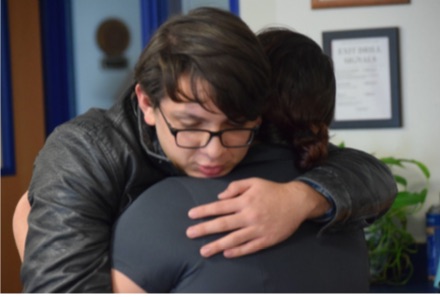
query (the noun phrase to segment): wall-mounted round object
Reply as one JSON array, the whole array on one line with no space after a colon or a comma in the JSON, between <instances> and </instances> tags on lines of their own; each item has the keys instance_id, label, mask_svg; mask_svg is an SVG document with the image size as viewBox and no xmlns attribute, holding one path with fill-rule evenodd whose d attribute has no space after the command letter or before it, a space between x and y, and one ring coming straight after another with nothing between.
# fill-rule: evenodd
<instances>
[{"instance_id":1,"label":"wall-mounted round object","mask_svg":"<svg viewBox=\"0 0 440 297\"><path fill-rule=\"evenodd\" d=\"M103 67L108 68L123 68L127 67L127 59L122 55L129 45L130 39L130 34L127 26L120 20L114 18L110 18L103 21L98 27L96 36L98 45L100 49L104 52L106 56L102 62Z\"/></svg>"}]
</instances>

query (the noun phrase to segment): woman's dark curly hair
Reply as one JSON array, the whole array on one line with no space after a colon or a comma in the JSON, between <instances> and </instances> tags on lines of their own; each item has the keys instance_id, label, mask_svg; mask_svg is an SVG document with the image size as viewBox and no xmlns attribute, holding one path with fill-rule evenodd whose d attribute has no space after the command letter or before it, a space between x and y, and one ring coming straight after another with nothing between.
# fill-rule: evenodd
<instances>
[{"instance_id":1,"label":"woman's dark curly hair","mask_svg":"<svg viewBox=\"0 0 440 297\"><path fill-rule=\"evenodd\" d=\"M334 116L336 85L333 67L331 59L325 55L319 45L311 39L299 33L283 28L272 28L259 33L258 37L269 59L272 71L271 78L271 92L266 110L263 115L263 124L260 135L264 141L292 146L298 153L298 166L303 169L309 169L320 164L326 159L328 154L329 134L328 128Z\"/></svg>"}]
</instances>

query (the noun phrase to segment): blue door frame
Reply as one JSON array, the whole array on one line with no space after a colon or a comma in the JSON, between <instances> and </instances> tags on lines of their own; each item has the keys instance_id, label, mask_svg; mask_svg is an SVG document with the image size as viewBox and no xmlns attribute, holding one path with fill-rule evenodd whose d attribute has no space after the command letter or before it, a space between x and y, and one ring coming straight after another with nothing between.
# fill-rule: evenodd
<instances>
[{"instance_id":1,"label":"blue door frame","mask_svg":"<svg viewBox=\"0 0 440 297\"><path fill-rule=\"evenodd\" d=\"M1 52L1 127L1 176L10 175L15 174L15 165L14 132L13 120L12 97L12 93L10 61L9 25L6 0L1 0L1 43L2 47Z\"/></svg>"},{"instance_id":2,"label":"blue door frame","mask_svg":"<svg viewBox=\"0 0 440 297\"><path fill-rule=\"evenodd\" d=\"M46 135L49 135L55 127L70 119L76 115L75 104L75 93L72 42L71 1L67 0L56 1L50 0L40 0L41 31L43 60L43 79L45 107L45 125Z\"/></svg>"}]
</instances>

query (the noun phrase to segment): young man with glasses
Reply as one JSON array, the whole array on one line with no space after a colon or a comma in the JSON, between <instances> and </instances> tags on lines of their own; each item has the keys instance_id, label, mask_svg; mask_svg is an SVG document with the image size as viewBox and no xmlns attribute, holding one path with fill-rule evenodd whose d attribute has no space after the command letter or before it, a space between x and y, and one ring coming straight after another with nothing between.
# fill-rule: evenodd
<instances>
[{"instance_id":1,"label":"young man with glasses","mask_svg":"<svg viewBox=\"0 0 440 297\"><path fill-rule=\"evenodd\" d=\"M249 139L260 122L269 90L269 65L264 52L252 31L238 18L229 13L211 8L202 8L169 21L160 27L142 53L135 69L135 84L128 90L123 99L106 111L94 109L57 128L47 140L35 163L29 194L30 205L29 224L21 276L25 292L111 292L109 249L113 224L121 212L147 188L168 176L185 175L204 178L224 176L240 163L251 147ZM254 213L263 211L271 216L260 220L247 220L247 212L239 213L230 221L228 217L223 218L243 237L249 243L262 232L271 236L228 256L244 254L278 243L296 230L305 218L318 217L330 209L330 202L304 182L294 181L286 185L272 185L266 191L276 189L280 194L278 200L263 209L258 201L264 201L266 195L257 196L256 203L241 203L238 198L227 201L226 206L235 208L237 203ZM374 218L387 208L394 197L389 191L380 186L376 196L357 197L360 187L374 187L392 179L388 171L376 160L367 154L353 153L346 155L344 166L330 166L328 175L320 169L313 180L313 170L307 174L307 180L326 188L345 222L350 219L361 224L368 218ZM234 232L223 241L218 242L204 256L243 244L234 237ZM333 181L326 184L327 177L339 175L341 184L348 175L360 177L346 188L342 188ZM25 216L16 215L15 228L18 239L27 232L16 227L23 226ZM198 129L185 138L185 143L180 142L181 130ZM216 232L220 227L215 220L207 232ZM196 141L203 141L194 148L183 148L182 145L196 145ZM246 138L237 143L236 133ZM366 204L372 207L357 209L358 205ZM264 228L252 228L256 224L262 224ZM307 203L302 205L294 204L300 200ZM208 140L199 138L202 132ZM276 231L267 232L273 225ZM356 163L351 166L351 155ZM361 171L365 167L370 168L368 172Z\"/></svg>"}]
</instances>

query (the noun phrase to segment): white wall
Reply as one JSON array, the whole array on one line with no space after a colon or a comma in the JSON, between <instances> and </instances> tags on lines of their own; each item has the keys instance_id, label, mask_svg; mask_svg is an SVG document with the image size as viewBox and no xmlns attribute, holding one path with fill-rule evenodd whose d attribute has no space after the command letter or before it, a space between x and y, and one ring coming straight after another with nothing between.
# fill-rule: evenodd
<instances>
[{"instance_id":1,"label":"white wall","mask_svg":"<svg viewBox=\"0 0 440 297\"><path fill-rule=\"evenodd\" d=\"M240 0L240 15L255 32L268 25L285 25L309 36L322 45L322 31L386 27L400 27L401 102L402 106L403 127L390 129L377 129L331 130L332 142L337 144L344 141L346 145L372 153L379 157L389 156L416 159L426 164L431 172L430 188L427 200L422 210L410 219L410 230L420 242L425 242L425 214L429 206L439 202L440 186L440 93L437 88L440 84L440 17L440 0L411 0L410 4L320 9L311 9L311 0L259 0L257 5L255 0Z\"/></svg>"}]
</instances>

